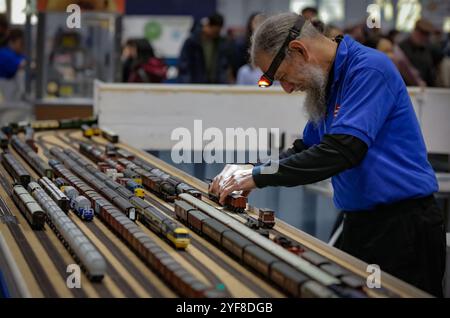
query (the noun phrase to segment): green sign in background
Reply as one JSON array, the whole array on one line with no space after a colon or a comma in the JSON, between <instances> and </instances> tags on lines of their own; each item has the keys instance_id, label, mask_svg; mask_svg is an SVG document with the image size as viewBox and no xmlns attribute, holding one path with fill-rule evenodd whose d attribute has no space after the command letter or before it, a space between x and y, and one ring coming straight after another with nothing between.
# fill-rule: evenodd
<instances>
[{"instance_id":1,"label":"green sign in background","mask_svg":"<svg viewBox=\"0 0 450 318\"><path fill-rule=\"evenodd\" d=\"M146 39L150 41L156 40L157 39L161 36L162 30L161 24L155 21L150 21L145 25L144 30L144 34Z\"/></svg>"}]
</instances>

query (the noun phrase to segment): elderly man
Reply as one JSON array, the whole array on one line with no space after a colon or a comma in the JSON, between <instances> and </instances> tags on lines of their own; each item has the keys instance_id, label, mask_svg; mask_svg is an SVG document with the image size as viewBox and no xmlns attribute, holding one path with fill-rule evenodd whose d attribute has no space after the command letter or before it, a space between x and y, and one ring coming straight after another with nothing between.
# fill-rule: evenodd
<instances>
[{"instance_id":1,"label":"elderly man","mask_svg":"<svg viewBox=\"0 0 450 318\"><path fill-rule=\"evenodd\" d=\"M309 119L303 133L303 139L296 140L293 147L282 153L277 161L278 171L272 174L261 174L262 167L274 162L247 169L234 165L228 165L213 181L210 191L220 194L221 203L230 192L241 190L247 193L256 187L277 186L297 186L315 182L332 177L335 205L344 212L344 226L340 245L341 249L369 263L378 264L381 269L437 296L442 296L442 280L445 268L445 237L442 213L436 204L433 194L438 188L434 173L427 159L427 153L422 134L403 80L387 56L377 51L361 45L348 36L331 40L322 35L307 21L295 14L287 13L270 17L256 30L251 47L251 60L265 72L260 81L259 86L269 86L277 79L287 93L306 91L305 109Z\"/></svg>"}]
</instances>

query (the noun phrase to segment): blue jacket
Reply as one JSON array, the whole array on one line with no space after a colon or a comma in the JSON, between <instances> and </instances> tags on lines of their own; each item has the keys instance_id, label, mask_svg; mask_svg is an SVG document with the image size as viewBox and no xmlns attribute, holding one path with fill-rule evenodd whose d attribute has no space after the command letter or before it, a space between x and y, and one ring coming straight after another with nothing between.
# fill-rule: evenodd
<instances>
[{"instance_id":1,"label":"blue jacket","mask_svg":"<svg viewBox=\"0 0 450 318\"><path fill-rule=\"evenodd\" d=\"M326 118L317 125L310 123L304 128L303 141L308 147L320 142L325 134L342 134L354 136L365 142L368 147L368 151L364 159L357 167L345 171L333 177L332 182L334 190L334 202L337 208L345 211L370 210L379 205L385 205L404 200L424 197L438 191L438 184L433 170L427 158L427 152L423 136L406 87L397 69L385 54L362 45L346 35L340 44L336 55L327 114Z\"/></svg>"},{"instance_id":2,"label":"blue jacket","mask_svg":"<svg viewBox=\"0 0 450 318\"><path fill-rule=\"evenodd\" d=\"M10 79L14 77L20 66L25 57L15 52L11 49L6 46L0 48L0 78Z\"/></svg>"}]
</instances>

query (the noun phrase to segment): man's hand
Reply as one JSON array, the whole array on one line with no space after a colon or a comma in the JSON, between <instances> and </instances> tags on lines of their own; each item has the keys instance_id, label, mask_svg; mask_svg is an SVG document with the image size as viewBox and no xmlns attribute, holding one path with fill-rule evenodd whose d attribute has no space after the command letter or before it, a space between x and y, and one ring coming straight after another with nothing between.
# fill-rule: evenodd
<instances>
[{"instance_id":1,"label":"man's hand","mask_svg":"<svg viewBox=\"0 0 450 318\"><path fill-rule=\"evenodd\" d=\"M210 193L218 195L220 192L219 193L220 188L224 181L226 179L230 176L236 171L240 169L240 165L235 165L227 164L224 168L221 173L216 176L213 180L210 186L209 191Z\"/></svg>"},{"instance_id":2,"label":"man's hand","mask_svg":"<svg viewBox=\"0 0 450 318\"><path fill-rule=\"evenodd\" d=\"M243 191L243 195L247 196L252 189L256 188L256 185L253 179L252 173L252 169L239 169L241 170L236 170L230 175L222 181L218 192L220 195L219 203L223 205L226 197L230 194L235 191Z\"/></svg>"}]
</instances>

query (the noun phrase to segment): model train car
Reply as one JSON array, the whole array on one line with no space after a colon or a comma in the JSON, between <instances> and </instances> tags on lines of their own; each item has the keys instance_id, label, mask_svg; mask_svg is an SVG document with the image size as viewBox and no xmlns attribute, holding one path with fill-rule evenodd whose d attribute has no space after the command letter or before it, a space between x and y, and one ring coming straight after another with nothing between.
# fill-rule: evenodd
<instances>
[{"instance_id":1,"label":"model train car","mask_svg":"<svg viewBox=\"0 0 450 318\"><path fill-rule=\"evenodd\" d=\"M91 127L93 131L93 135L96 136L100 136L101 134L101 130L97 124L93 124L92 126L91 124Z\"/></svg>"},{"instance_id":2,"label":"model train car","mask_svg":"<svg viewBox=\"0 0 450 318\"><path fill-rule=\"evenodd\" d=\"M108 200L113 203L132 220L136 221L136 207L130 202L128 200L134 197L134 193L129 191L127 188L112 180L107 176L99 171L92 165L70 149L67 149L63 152L57 148L53 148L49 151L70 169L76 173L80 177L87 182L99 192Z\"/></svg>"},{"instance_id":3,"label":"model train car","mask_svg":"<svg viewBox=\"0 0 450 318\"><path fill-rule=\"evenodd\" d=\"M64 189L62 188L69 185L69 183L63 178L55 178L54 183L56 187L62 191Z\"/></svg>"},{"instance_id":4,"label":"model train car","mask_svg":"<svg viewBox=\"0 0 450 318\"><path fill-rule=\"evenodd\" d=\"M47 220L52 229L56 232L58 236L63 242L65 246L86 272L89 279L93 281L101 281L106 273L106 261L97 249L85 235L43 189L35 182L30 182L28 186L30 192L33 196L46 212ZM40 184L47 184L47 180L39 179Z\"/></svg>"},{"instance_id":5,"label":"model train car","mask_svg":"<svg viewBox=\"0 0 450 318\"><path fill-rule=\"evenodd\" d=\"M266 229L270 229L274 227L275 223L274 211L270 209L259 209L258 214L258 219L254 219L254 218L248 215L246 217L247 219L245 225L250 228L254 229L258 229L262 231Z\"/></svg>"},{"instance_id":6,"label":"model train car","mask_svg":"<svg viewBox=\"0 0 450 318\"><path fill-rule=\"evenodd\" d=\"M247 203L247 198L244 196L240 194L236 193L231 193L231 194L227 196L223 205L226 208L230 210L238 213L242 213L245 211ZM217 203L219 203L219 197L215 194L209 192L208 195L211 200Z\"/></svg>"},{"instance_id":7,"label":"model train car","mask_svg":"<svg viewBox=\"0 0 450 318\"><path fill-rule=\"evenodd\" d=\"M2 131L0 129L0 148L5 150L6 149L8 148L9 143L9 139L7 135Z\"/></svg>"},{"instance_id":8,"label":"model train car","mask_svg":"<svg viewBox=\"0 0 450 318\"><path fill-rule=\"evenodd\" d=\"M80 195L78 191L74 187L70 186L65 186L63 192L70 200L70 207L75 214L79 216L83 220L87 221L91 221L94 217L94 212L92 208L91 203L86 197Z\"/></svg>"},{"instance_id":9,"label":"model train car","mask_svg":"<svg viewBox=\"0 0 450 318\"><path fill-rule=\"evenodd\" d=\"M118 148L117 147L116 152L118 156L126 159L131 161L135 159L135 156L131 153L123 149Z\"/></svg>"},{"instance_id":10,"label":"model train car","mask_svg":"<svg viewBox=\"0 0 450 318\"><path fill-rule=\"evenodd\" d=\"M25 138L25 142L33 151L37 153L38 152L38 148L36 145L34 138L34 129L30 126L28 126L24 128Z\"/></svg>"},{"instance_id":11,"label":"model train car","mask_svg":"<svg viewBox=\"0 0 450 318\"><path fill-rule=\"evenodd\" d=\"M106 155L99 149L92 145L86 143L80 142L79 145L79 149L80 153L84 155L91 160L96 163L103 162L107 159Z\"/></svg>"},{"instance_id":12,"label":"model train car","mask_svg":"<svg viewBox=\"0 0 450 318\"><path fill-rule=\"evenodd\" d=\"M12 196L13 200L16 204L21 212L34 230L41 230L44 228L45 220L45 213L41 207L22 185L17 184L13 186Z\"/></svg>"},{"instance_id":13,"label":"model train car","mask_svg":"<svg viewBox=\"0 0 450 318\"><path fill-rule=\"evenodd\" d=\"M145 190L144 190L142 185L140 184L139 184L133 180L128 178L119 178L117 179L118 183L119 183L123 185L137 197L143 199L145 198Z\"/></svg>"},{"instance_id":14,"label":"model train car","mask_svg":"<svg viewBox=\"0 0 450 318\"><path fill-rule=\"evenodd\" d=\"M130 169L126 168L127 169L124 169L122 173L123 173L124 177L127 178L131 179L138 184L142 185L142 177L134 171Z\"/></svg>"},{"instance_id":15,"label":"model train car","mask_svg":"<svg viewBox=\"0 0 450 318\"><path fill-rule=\"evenodd\" d=\"M38 120L40 121L35 121L31 123L31 127L36 131L48 130L57 129L60 127L60 123L56 120Z\"/></svg>"},{"instance_id":16,"label":"model train car","mask_svg":"<svg viewBox=\"0 0 450 318\"><path fill-rule=\"evenodd\" d=\"M275 215L274 217L275 212L274 211L270 209L265 208L263 209L259 209L258 216L258 225L263 228L267 228L270 229L274 227L275 223Z\"/></svg>"},{"instance_id":17,"label":"model train car","mask_svg":"<svg viewBox=\"0 0 450 318\"><path fill-rule=\"evenodd\" d=\"M57 204L61 209L63 211L68 214L70 207L70 200L51 180L46 177L44 177L38 180L39 184L46 192Z\"/></svg>"},{"instance_id":18,"label":"model train car","mask_svg":"<svg viewBox=\"0 0 450 318\"><path fill-rule=\"evenodd\" d=\"M118 143L119 141L119 136L115 133L109 129L104 127L102 128L101 129L102 133L102 137L108 140L109 142L114 143Z\"/></svg>"},{"instance_id":19,"label":"model train car","mask_svg":"<svg viewBox=\"0 0 450 318\"><path fill-rule=\"evenodd\" d=\"M20 184L26 187L31 180L31 176L28 172L23 166L12 154L8 153L2 153L1 155L2 163L5 168L8 172L13 178L15 182Z\"/></svg>"},{"instance_id":20,"label":"model train car","mask_svg":"<svg viewBox=\"0 0 450 318\"><path fill-rule=\"evenodd\" d=\"M88 125L84 124L81 127L82 132L83 136L87 138L91 138L94 134L94 132L93 128Z\"/></svg>"},{"instance_id":21,"label":"model train car","mask_svg":"<svg viewBox=\"0 0 450 318\"><path fill-rule=\"evenodd\" d=\"M54 178L53 177L53 172L49 165L32 150L30 146L25 143L16 135L11 137L11 143L13 147L19 154L34 170L38 172L40 176L45 176L50 179Z\"/></svg>"},{"instance_id":22,"label":"model train car","mask_svg":"<svg viewBox=\"0 0 450 318\"><path fill-rule=\"evenodd\" d=\"M59 128L62 129L75 129L80 128L83 124L90 125L97 124L97 119L95 118L75 118L71 119L65 119L59 120Z\"/></svg>"},{"instance_id":23,"label":"model train car","mask_svg":"<svg viewBox=\"0 0 450 318\"><path fill-rule=\"evenodd\" d=\"M93 161L99 164L100 168L105 170L106 166L102 162L106 163L111 168L115 169L119 172L124 174L126 177L133 178L137 183L141 182L143 186L164 200L172 203L178 194L184 193L188 193L197 198L201 198L201 192L197 190L178 179L160 170L137 158L132 162L125 158L120 158L116 161L110 158L104 158L107 156L102 151L94 146L83 143L80 143L80 152Z\"/></svg>"},{"instance_id":24,"label":"model train car","mask_svg":"<svg viewBox=\"0 0 450 318\"><path fill-rule=\"evenodd\" d=\"M152 192L164 200L164 201L173 202L177 194L174 185L153 174L148 172L142 171L139 169L134 171L138 172L142 178L143 185Z\"/></svg>"},{"instance_id":25,"label":"model train car","mask_svg":"<svg viewBox=\"0 0 450 318\"><path fill-rule=\"evenodd\" d=\"M97 118L87 118L83 119L77 118L72 119L52 120L40 120L31 122L30 124L33 129L37 131L40 130L44 130L65 129L75 129L80 128L83 124L90 125L97 124Z\"/></svg>"},{"instance_id":26,"label":"model train car","mask_svg":"<svg viewBox=\"0 0 450 318\"><path fill-rule=\"evenodd\" d=\"M119 162L126 165L126 167L137 173L141 176L143 184L154 193L166 201L173 202L177 195L183 193L187 193L197 198L201 199L201 192L178 179L156 168L141 160L136 158L135 161L137 163L131 162L128 163L124 158Z\"/></svg>"},{"instance_id":27,"label":"model train car","mask_svg":"<svg viewBox=\"0 0 450 318\"><path fill-rule=\"evenodd\" d=\"M117 149L115 145L111 143L108 143L105 147L105 155L109 158L113 159L117 159Z\"/></svg>"},{"instance_id":28,"label":"model train car","mask_svg":"<svg viewBox=\"0 0 450 318\"><path fill-rule=\"evenodd\" d=\"M294 254L299 255L304 252L305 252L305 250L301 245L282 235L276 235L273 240L273 241L289 251Z\"/></svg>"}]
</instances>

